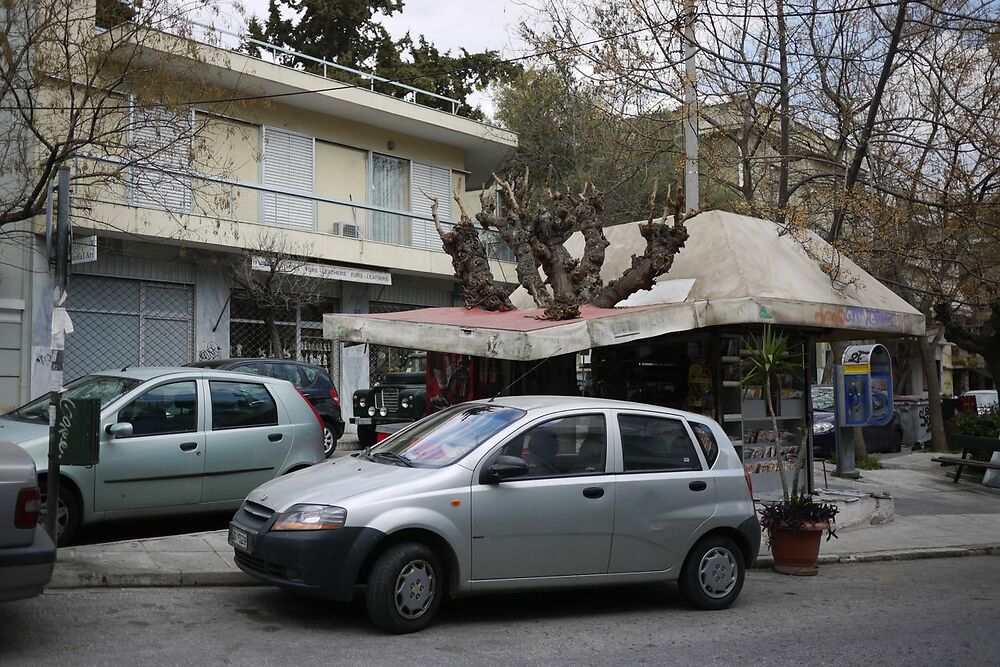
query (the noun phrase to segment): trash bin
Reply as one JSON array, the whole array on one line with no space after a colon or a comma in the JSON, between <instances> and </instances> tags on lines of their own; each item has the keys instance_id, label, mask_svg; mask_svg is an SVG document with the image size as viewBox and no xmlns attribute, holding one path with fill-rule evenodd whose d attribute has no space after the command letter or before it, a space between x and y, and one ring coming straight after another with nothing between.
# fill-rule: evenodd
<instances>
[{"instance_id":1,"label":"trash bin","mask_svg":"<svg viewBox=\"0 0 1000 667\"><path fill-rule=\"evenodd\" d=\"M894 409L898 411L903 431L902 442L907 445L921 445L930 441L931 437L930 430L929 402L927 397L918 395L895 395L893 401Z\"/></svg>"}]
</instances>

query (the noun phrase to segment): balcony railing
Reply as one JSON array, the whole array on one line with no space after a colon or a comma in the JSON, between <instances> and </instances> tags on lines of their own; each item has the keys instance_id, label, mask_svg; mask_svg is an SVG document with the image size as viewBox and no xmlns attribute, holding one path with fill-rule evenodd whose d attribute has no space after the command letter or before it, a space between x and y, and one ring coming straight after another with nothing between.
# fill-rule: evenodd
<instances>
[{"instance_id":1,"label":"balcony railing","mask_svg":"<svg viewBox=\"0 0 1000 667\"><path fill-rule=\"evenodd\" d=\"M305 193L279 187L233 181L228 179L147 168L140 171L129 169L123 182L90 194L89 198L94 201L165 211L175 216L187 216L211 220L217 225L239 223L257 224L278 229L295 230L443 253L443 248L432 217L411 211L392 209L336 197ZM480 234L489 258L513 263L513 253L495 231L482 230ZM454 221L441 220L443 227L453 227ZM285 252L296 252L289 247Z\"/></svg>"},{"instance_id":2,"label":"balcony railing","mask_svg":"<svg viewBox=\"0 0 1000 667\"><path fill-rule=\"evenodd\" d=\"M248 51L252 48L257 51L261 59L288 68L343 82L350 86L364 88L402 100L458 115L463 101L380 76L374 70L368 71L351 67L305 54L296 50L251 38L245 31L237 31L188 19L184 21L172 16L169 20L159 20L154 16L151 20L152 27L204 44L256 57ZM136 10L129 5L120 6L112 0L104 0L103 5L113 6L113 10L98 11L97 27L100 31L118 22L133 19Z\"/></svg>"}]
</instances>

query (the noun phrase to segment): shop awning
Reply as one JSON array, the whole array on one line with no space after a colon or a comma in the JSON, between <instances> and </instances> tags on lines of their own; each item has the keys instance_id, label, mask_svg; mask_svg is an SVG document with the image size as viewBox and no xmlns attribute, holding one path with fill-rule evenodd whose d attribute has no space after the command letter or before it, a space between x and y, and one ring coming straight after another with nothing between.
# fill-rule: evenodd
<instances>
[{"instance_id":1,"label":"shop awning","mask_svg":"<svg viewBox=\"0 0 1000 667\"><path fill-rule=\"evenodd\" d=\"M771 221L710 210L688 221L689 239L669 270L650 291L636 293L613 309L583 307L580 319L558 322L540 320L541 310L533 308L499 314L462 308L440 308L371 315L324 314L324 337L355 343L367 343L515 360L529 360L707 327L770 324L811 330L823 338L869 338L924 334L924 317L898 296L814 234L806 233L803 242L782 231ZM616 278L645 245L635 223L605 229L610 244L602 273L606 281ZM821 270L819 262L836 262L840 269L837 282ZM518 307L534 306L521 288L511 298ZM579 234L567 243L567 249L577 257L583 248Z\"/></svg>"}]
</instances>

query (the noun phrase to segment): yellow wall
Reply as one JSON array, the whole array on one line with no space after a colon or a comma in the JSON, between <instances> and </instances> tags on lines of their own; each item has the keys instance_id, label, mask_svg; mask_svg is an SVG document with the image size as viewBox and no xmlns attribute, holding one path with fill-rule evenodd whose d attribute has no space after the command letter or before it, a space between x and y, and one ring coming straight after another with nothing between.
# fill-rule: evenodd
<instances>
[{"instance_id":1,"label":"yellow wall","mask_svg":"<svg viewBox=\"0 0 1000 667\"><path fill-rule=\"evenodd\" d=\"M321 141L316 143L316 158L315 191L318 195L349 201L364 203L368 202L367 167L367 152ZM348 207L321 203L318 210L317 231L321 233L331 233L333 224L355 224L364 230L366 221L365 211Z\"/></svg>"}]
</instances>

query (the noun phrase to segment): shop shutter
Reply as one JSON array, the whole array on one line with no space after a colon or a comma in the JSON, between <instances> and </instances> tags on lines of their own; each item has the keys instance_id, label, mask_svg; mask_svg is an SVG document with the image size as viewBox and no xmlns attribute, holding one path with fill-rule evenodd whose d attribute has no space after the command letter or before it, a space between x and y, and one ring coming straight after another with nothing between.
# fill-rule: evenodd
<instances>
[{"instance_id":1,"label":"shop shutter","mask_svg":"<svg viewBox=\"0 0 1000 667\"><path fill-rule=\"evenodd\" d=\"M439 219L443 224L452 220L452 175L450 169L413 162L411 174L411 210L415 213L431 216L432 203L428 196L437 198ZM411 243L415 247L431 250L442 250L441 241L432 221L413 219L411 223Z\"/></svg>"},{"instance_id":2,"label":"shop shutter","mask_svg":"<svg viewBox=\"0 0 1000 667\"><path fill-rule=\"evenodd\" d=\"M315 227L316 209L315 200L311 198L314 192L315 146L313 138L285 131L264 127L263 132L263 185L299 192L304 196L262 192L262 221L266 224L282 227L313 231Z\"/></svg>"},{"instance_id":3,"label":"shop shutter","mask_svg":"<svg viewBox=\"0 0 1000 667\"><path fill-rule=\"evenodd\" d=\"M158 108L138 108L132 105L131 114L129 146L133 165L130 169L129 203L136 206L164 209L175 212L190 212L193 202L191 173L191 158L193 134L193 112L180 113Z\"/></svg>"}]
</instances>

